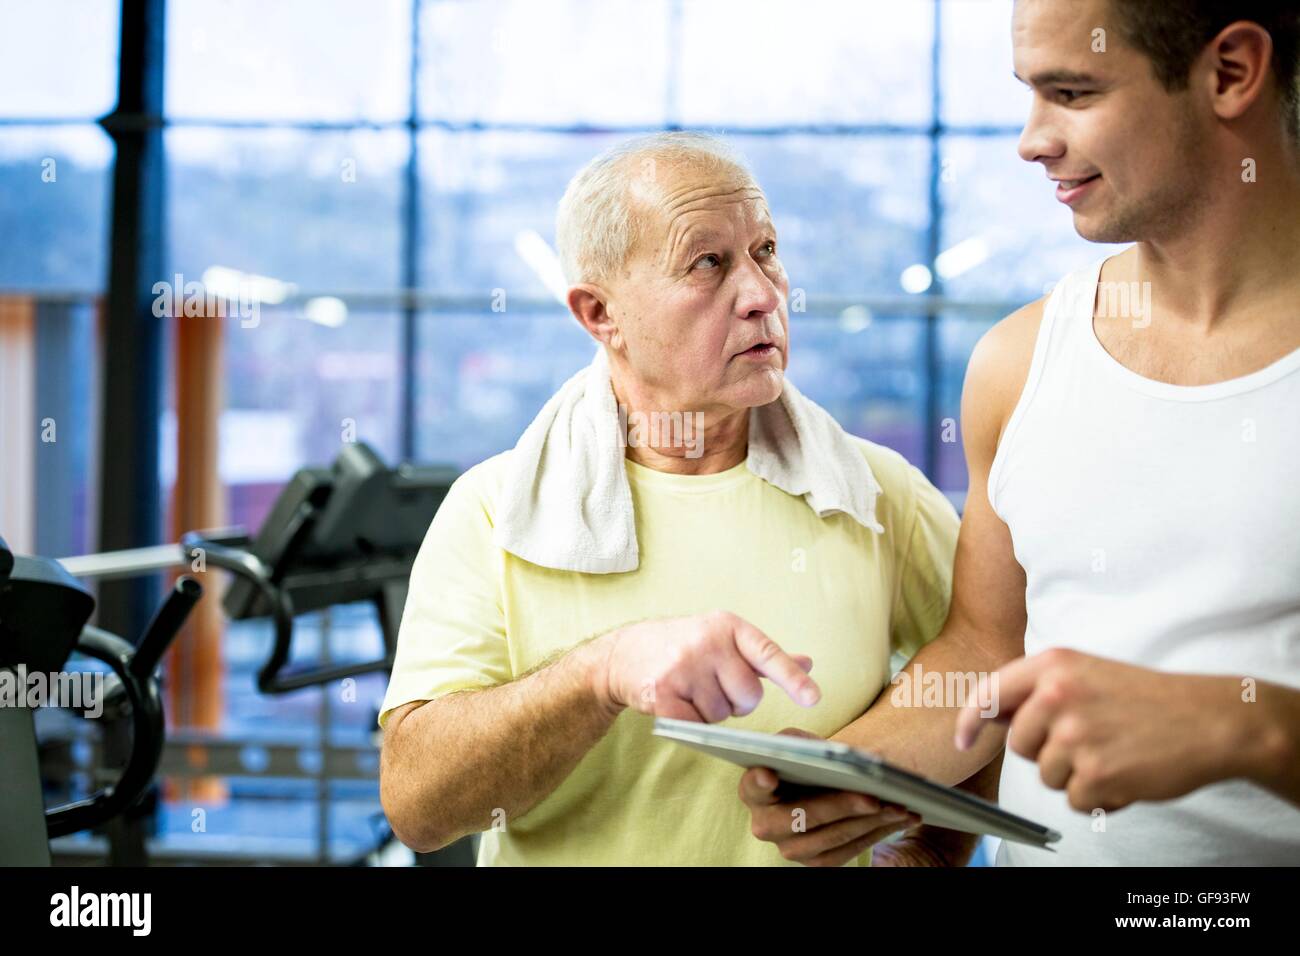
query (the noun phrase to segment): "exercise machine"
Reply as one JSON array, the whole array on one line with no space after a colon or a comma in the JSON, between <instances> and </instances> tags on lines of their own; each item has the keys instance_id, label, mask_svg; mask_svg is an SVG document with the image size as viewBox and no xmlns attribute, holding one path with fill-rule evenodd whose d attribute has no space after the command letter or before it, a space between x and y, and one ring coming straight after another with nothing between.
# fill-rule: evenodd
<instances>
[{"instance_id":1,"label":"exercise machine","mask_svg":"<svg viewBox=\"0 0 1300 956\"><path fill-rule=\"evenodd\" d=\"M65 559L61 563L74 578L106 580L186 568L192 574L220 568L233 576L221 599L225 615L233 621L268 619L273 630L269 650L254 679L260 693L279 695L391 669L412 567L430 522L459 472L448 466L386 465L367 444L346 444L331 466L303 468L286 484L255 537L240 528L188 533L177 544ZM349 747L322 739L320 747L284 742L260 746L267 756L264 770L250 772L243 759L250 741L181 732L174 735L163 761L164 772L187 773L187 757L200 754L205 773L221 776L307 777L321 782L320 793L328 792L323 782L339 769L355 778L373 779L373 772L357 772L357 765L377 756L375 743ZM372 659L306 664L294 621L299 615L357 602L374 605L383 649ZM317 862L327 862L327 807L324 797L318 800ZM381 845L392 839L381 814L373 843ZM126 839L143 853L144 840L138 824ZM254 862L232 849L225 862ZM322 720L327 723L330 694L322 702ZM313 862L287 856L269 862Z\"/></svg>"},{"instance_id":2,"label":"exercise machine","mask_svg":"<svg viewBox=\"0 0 1300 956\"><path fill-rule=\"evenodd\" d=\"M256 680L262 693L280 694L365 674L391 670L411 569L430 522L459 472L453 467L402 465L390 469L367 444L357 443L346 446L330 468L302 468L284 488L255 539L240 529L187 533L174 545L64 559L61 563L74 577L104 579L134 576L201 563L231 572L234 576L222 605L231 620L270 618L275 633L271 648ZM375 604L385 649L378 659L291 669L288 664L293 650L295 615L364 600Z\"/></svg>"},{"instance_id":3,"label":"exercise machine","mask_svg":"<svg viewBox=\"0 0 1300 956\"><path fill-rule=\"evenodd\" d=\"M49 839L103 825L131 809L149 787L164 749L165 722L155 669L203 590L194 578L181 577L136 645L87 623L94 609L94 597L56 562L44 558L16 556L0 538L0 679L9 684L0 712L0 844L0 865L50 865ZM128 756L117 780L85 798L47 810L44 805L33 711L28 704L28 676L41 675L46 687L55 687L74 652L99 660L110 667L113 678L102 683L102 699L96 702L81 698L77 704L87 710L95 709L110 722L129 717L131 734Z\"/></svg>"}]
</instances>

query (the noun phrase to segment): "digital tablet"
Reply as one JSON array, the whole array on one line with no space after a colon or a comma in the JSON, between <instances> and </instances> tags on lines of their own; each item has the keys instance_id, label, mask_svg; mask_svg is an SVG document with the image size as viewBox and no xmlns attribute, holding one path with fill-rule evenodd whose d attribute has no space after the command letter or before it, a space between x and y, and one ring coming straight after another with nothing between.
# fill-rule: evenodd
<instances>
[{"instance_id":1,"label":"digital tablet","mask_svg":"<svg viewBox=\"0 0 1300 956\"><path fill-rule=\"evenodd\" d=\"M782 781L809 786L861 792L904 807L920 815L924 824L976 834L985 834L1050 850L1049 844L1061 838L1057 832L1006 811L992 803L967 792L944 786L893 766L878 757L836 741L755 732L666 718L655 718L654 734L746 767L765 767L774 771Z\"/></svg>"}]
</instances>

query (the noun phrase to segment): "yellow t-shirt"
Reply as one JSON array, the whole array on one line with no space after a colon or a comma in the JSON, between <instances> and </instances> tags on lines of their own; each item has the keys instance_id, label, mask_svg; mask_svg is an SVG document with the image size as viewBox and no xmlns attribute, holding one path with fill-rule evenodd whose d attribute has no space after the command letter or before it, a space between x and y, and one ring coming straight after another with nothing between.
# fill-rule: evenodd
<instances>
[{"instance_id":1,"label":"yellow t-shirt","mask_svg":"<svg viewBox=\"0 0 1300 956\"><path fill-rule=\"evenodd\" d=\"M822 700L811 708L800 707L765 679L763 700L754 711L725 725L773 733L792 725L829 737L863 713L890 679L891 652L910 656L937 634L947 616L958 519L948 500L895 451L857 439L883 491L876 512L885 534L876 534L842 513L820 519L807 504L754 476L743 463L722 473L700 476L664 474L627 461L640 554L639 568L627 573L587 574L544 569L497 548L491 539L509 451L475 466L457 480L433 521L413 569L391 681L380 712L381 727L392 709L408 702L506 682L566 647L633 621L728 610L756 625L788 652L810 655ZM481 836L478 864L563 865L787 865L775 846L752 837L748 812L736 795L741 768L651 735L653 717L626 709L562 784L525 815ZM855 861L868 865L869 851Z\"/></svg>"}]
</instances>

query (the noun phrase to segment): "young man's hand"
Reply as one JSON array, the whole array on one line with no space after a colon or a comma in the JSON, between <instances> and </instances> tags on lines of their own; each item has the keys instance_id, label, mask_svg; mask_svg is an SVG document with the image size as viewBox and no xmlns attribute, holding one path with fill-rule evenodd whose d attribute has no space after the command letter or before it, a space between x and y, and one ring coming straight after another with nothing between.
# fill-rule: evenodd
<instances>
[{"instance_id":1,"label":"young man's hand","mask_svg":"<svg viewBox=\"0 0 1300 956\"><path fill-rule=\"evenodd\" d=\"M986 719L1009 723L1008 749L1038 763L1044 784L1067 793L1070 805L1081 812L1118 809L1135 802L1174 799L1215 781L1240 777L1267 784L1294 748L1293 734L1286 733L1287 718L1277 709L1290 707L1295 691L1240 678L1166 673L1060 648L1012 662L997 673L996 716L981 717L978 704L966 706L958 717L955 742L960 750L971 745Z\"/></svg>"}]
</instances>

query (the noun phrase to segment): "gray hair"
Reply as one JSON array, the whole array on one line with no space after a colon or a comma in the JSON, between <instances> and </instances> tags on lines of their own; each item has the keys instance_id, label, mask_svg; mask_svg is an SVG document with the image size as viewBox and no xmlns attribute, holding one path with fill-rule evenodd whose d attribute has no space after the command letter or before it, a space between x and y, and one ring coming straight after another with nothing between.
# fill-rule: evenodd
<instances>
[{"instance_id":1,"label":"gray hair","mask_svg":"<svg viewBox=\"0 0 1300 956\"><path fill-rule=\"evenodd\" d=\"M602 281L624 265L645 225L636 200L638 189L655 183L658 163L685 164L712 171L724 169L757 184L744 159L718 137L692 132L660 132L620 142L594 158L572 178L558 207L556 226L558 251L566 281L571 284Z\"/></svg>"}]
</instances>

